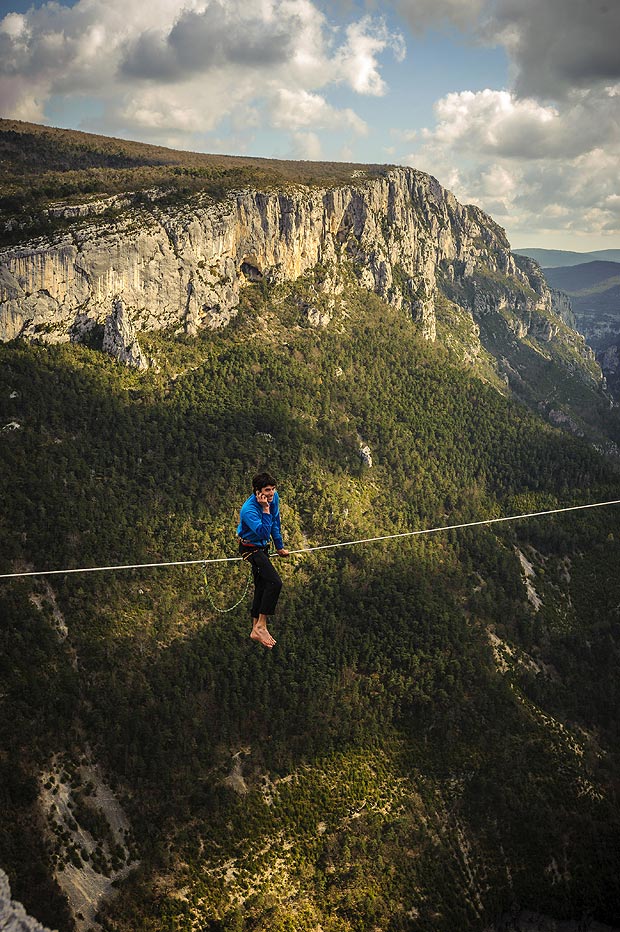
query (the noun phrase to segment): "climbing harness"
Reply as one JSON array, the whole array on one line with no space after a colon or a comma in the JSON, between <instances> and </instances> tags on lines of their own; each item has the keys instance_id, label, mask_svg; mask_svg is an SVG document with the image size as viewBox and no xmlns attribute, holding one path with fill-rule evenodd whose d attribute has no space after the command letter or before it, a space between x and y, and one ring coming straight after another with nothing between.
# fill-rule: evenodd
<instances>
[{"instance_id":1,"label":"climbing harness","mask_svg":"<svg viewBox=\"0 0 620 932\"><path fill-rule=\"evenodd\" d=\"M603 507L620 504L620 499L558 508L541 511L481 520L417 530L370 538L339 542L289 551L289 555L307 553L323 550L431 534L441 532L494 524L575 511ZM245 556L237 556L140 564L115 565L8 573L0 574L0 579L57 575L80 573L155 568L201 564L205 566L209 564L244 561Z\"/></svg>"},{"instance_id":2,"label":"climbing harness","mask_svg":"<svg viewBox=\"0 0 620 932\"><path fill-rule=\"evenodd\" d=\"M242 544L248 551L240 557L248 566L248 573L245 588L242 595L234 605L229 608L221 608L215 604L212 593L210 589L207 574L207 570L208 560L203 561L203 571L205 590L207 597L212 609L216 612L222 614L228 613L232 611L245 600L247 595L253 574L250 559L253 553L259 550L264 550L269 556L273 556L274 552L269 550L269 547L262 548L238 538L240 544Z\"/></svg>"}]
</instances>

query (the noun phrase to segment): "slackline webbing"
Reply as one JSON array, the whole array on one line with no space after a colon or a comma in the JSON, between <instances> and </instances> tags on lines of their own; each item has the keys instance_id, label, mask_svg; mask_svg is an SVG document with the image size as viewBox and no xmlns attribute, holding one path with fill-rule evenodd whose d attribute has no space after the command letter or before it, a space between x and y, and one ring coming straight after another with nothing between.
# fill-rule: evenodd
<instances>
[{"instance_id":1,"label":"slackline webbing","mask_svg":"<svg viewBox=\"0 0 620 932\"><path fill-rule=\"evenodd\" d=\"M578 505L522 514L417 530L376 537L332 543L289 551L290 555L371 543L448 531L544 516L566 512L603 507L620 504L620 500L609 501ZM153 568L190 565L202 565L243 561L243 556L229 557L209 558L153 563L117 565L21 572L0 574L0 579L67 574Z\"/></svg>"}]
</instances>

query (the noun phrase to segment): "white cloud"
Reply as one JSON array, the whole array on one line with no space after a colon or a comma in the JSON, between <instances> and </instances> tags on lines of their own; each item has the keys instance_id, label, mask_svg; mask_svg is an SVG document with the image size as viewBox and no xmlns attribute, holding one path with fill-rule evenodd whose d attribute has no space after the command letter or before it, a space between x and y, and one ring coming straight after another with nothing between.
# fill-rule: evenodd
<instances>
[{"instance_id":1,"label":"white cloud","mask_svg":"<svg viewBox=\"0 0 620 932\"><path fill-rule=\"evenodd\" d=\"M339 69L342 75L356 92L380 97L386 93L386 86L381 76L378 59L378 55L388 47L392 49L398 61L402 61L405 54L404 41L400 33L390 33L383 21L377 23L367 16L361 20L348 26L347 31L347 42L338 54Z\"/></svg>"},{"instance_id":2,"label":"white cloud","mask_svg":"<svg viewBox=\"0 0 620 932\"><path fill-rule=\"evenodd\" d=\"M23 15L16 13L9 13L4 18L1 25L2 27L2 31L14 40L18 40L23 37L26 30L26 19Z\"/></svg>"},{"instance_id":3,"label":"white cloud","mask_svg":"<svg viewBox=\"0 0 620 932\"><path fill-rule=\"evenodd\" d=\"M617 218L616 221L620 227L620 194L611 194L604 200L604 205L606 210Z\"/></svg>"},{"instance_id":4,"label":"white cloud","mask_svg":"<svg viewBox=\"0 0 620 932\"><path fill-rule=\"evenodd\" d=\"M187 134L187 138L215 130L227 119L238 133L240 125L253 126L259 111L266 127L295 132L302 128L362 136L367 130L365 122L349 107L333 108L324 97L329 86L346 85L358 95L377 95L386 91L381 72L381 55L388 53L401 57L404 53L402 37L389 31L382 20L364 16L340 34L312 0L258 0L250 5L244 0L150 0L147 7L142 0L80 0L71 8L52 2L23 14L9 14L0 23L0 107L4 115L44 121L46 103L60 94L68 101L88 95L103 103L104 114L97 128L112 133L121 131L135 137Z\"/></svg>"},{"instance_id":5,"label":"white cloud","mask_svg":"<svg viewBox=\"0 0 620 932\"><path fill-rule=\"evenodd\" d=\"M322 150L320 139L316 133L312 132L295 132L292 137L293 143L291 157L295 159L312 160L317 160L321 158Z\"/></svg>"},{"instance_id":6,"label":"white cloud","mask_svg":"<svg viewBox=\"0 0 620 932\"><path fill-rule=\"evenodd\" d=\"M15 14L9 14L0 23L0 106L4 115L13 116L18 112L35 108L41 111L50 97L57 94L82 95L88 92L104 95L114 89L120 48L145 15L144 4L139 0L81 0L70 8L52 1L21 15L20 29ZM178 0L149 0L148 19L153 22L173 22L174 8L178 7ZM12 83L7 94L5 78L10 78Z\"/></svg>"},{"instance_id":7,"label":"white cloud","mask_svg":"<svg viewBox=\"0 0 620 932\"><path fill-rule=\"evenodd\" d=\"M273 95L272 104L272 123L275 127L296 129L300 127L312 127L316 129L336 129L344 124L357 134L362 135L366 134L368 130L367 125L351 109L339 110L330 106L322 96L303 90L294 91L281 88Z\"/></svg>"},{"instance_id":8,"label":"white cloud","mask_svg":"<svg viewBox=\"0 0 620 932\"><path fill-rule=\"evenodd\" d=\"M434 174L462 200L478 204L518 237L520 231L543 226L547 229L594 233L602 229L620 232L615 204L618 165L620 161L620 135L616 87L577 94L553 107L528 99L520 99L510 92L489 90L449 94L436 103L437 126L423 131L420 147L405 159L411 164Z\"/></svg>"},{"instance_id":9,"label":"white cloud","mask_svg":"<svg viewBox=\"0 0 620 932\"><path fill-rule=\"evenodd\" d=\"M425 132L425 138L449 146L457 145L469 151L509 158L527 159L548 158L566 159L605 144L619 142L618 108L612 89L584 97L580 95L560 108L544 105L532 99L520 99L510 92L487 89L476 93L468 91L450 94L436 103L438 123L434 130Z\"/></svg>"},{"instance_id":10,"label":"white cloud","mask_svg":"<svg viewBox=\"0 0 620 932\"><path fill-rule=\"evenodd\" d=\"M123 48L120 70L131 77L165 82L195 74L207 74L213 70L232 65L260 70L272 68L290 58L299 19L296 15L273 22L270 9L261 17L257 17L252 8L232 1L212 0L204 10L182 9L172 27L159 30L150 28L141 32Z\"/></svg>"}]
</instances>

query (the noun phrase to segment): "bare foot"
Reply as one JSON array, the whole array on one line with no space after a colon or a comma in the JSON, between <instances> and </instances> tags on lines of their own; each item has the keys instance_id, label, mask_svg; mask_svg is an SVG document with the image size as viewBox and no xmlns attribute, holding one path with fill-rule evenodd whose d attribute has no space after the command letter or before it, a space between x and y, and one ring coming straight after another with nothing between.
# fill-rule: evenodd
<instances>
[{"instance_id":1,"label":"bare foot","mask_svg":"<svg viewBox=\"0 0 620 932\"><path fill-rule=\"evenodd\" d=\"M276 641L267 630L266 626L259 626L255 625L252 629L250 636L250 638L258 641L264 646L270 649L275 645Z\"/></svg>"}]
</instances>

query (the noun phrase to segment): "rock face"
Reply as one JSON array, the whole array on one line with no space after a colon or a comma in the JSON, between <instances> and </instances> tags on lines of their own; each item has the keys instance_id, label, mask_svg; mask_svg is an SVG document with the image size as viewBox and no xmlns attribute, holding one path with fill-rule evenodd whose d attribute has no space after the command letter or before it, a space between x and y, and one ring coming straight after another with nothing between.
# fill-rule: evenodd
<instances>
[{"instance_id":1,"label":"rock face","mask_svg":"<svg viewBox=\"0 0 620 932\"><path fill-rule=\"evenodd\" d=\"M616 376L620 373L620 350L618 345L613 345L598 356L602 368L605 373Z\"/></svg>"},{"instance_id":2,"label":"rock face","mask_svg":"<svg viewBox=\"0 0 620 932\"><path fill-rule=\"evenodd\" d=\"M23 906L19 903L12 901L8 878L4 871L0 868L0 931L5 932L49 932L49 930L27 914Z\"/></svg>"},{"instance_id":3,"label":"rock face","mask_svg":"<svg viewBox=\"0 0 620 932\"><path fill-rule=\"evenodd\" d=\"M439 286L460 289L475 316L487 313L503 301L515 308L515 286L517 327L527 331L534 313L552 309L550 292L532 260L514 260L503 230L478 208L462 205L431 176L413 169L395 167L378 176L336 188L288 187L282 190L237 192L216 203L204 195L181 207L164 208L155 196L147 207L132 206L115 222L84 220L55 239L37 241L0 251L0 340L20 337L52 342L83 339L93 327L111 319L109 339L118 342L111 330L119 325L118 301L123 302L122 327L137 331L173 327L192 333L200 328L225 326L236 312L241 287L248 282L293 280L319 263L327 271L325 282L337 282L337 269L343 262L352 267L360 284L411 315L429 341L436 337L435 300ZM308 307L308 318L320 327L328 324L329 315ZM494 285L495 293L475 285L481 274ZM123 336L124 348L134 343Z\"/></svg>"},{"instance_id":4,"label":"rock face","mask_svg":"<svg viewBox=\"0 0 620 932\"><path fill-rule=\"evenodd\" d=\"M120 362L126 365L143 370L148 368L148 363L140 347L136 337L135 331L121 298L115 298L112 313L106 318L103 339L103 350L113 356Z\"/></svg>"},{"instance_id":5,"label":"rock face","mask_svg":"<svg viewBox=\"0 0 620 932\"><path fill-rule=\"evenodd\" d=\"M559 290L551 289L552 309L567 325L576 330L576 320L569 295Z\"/></svg>"},{"instance_id":6,"label":"rock face","mask_svg":"<svg viewBox=\"0 0 620 932\"><path fill-rule=\"evenodd\" d=\"M602 352L598 353L596 357L605 377L607 385L611 393L616 399L620 399L620 343L610 346Z\"/></svg>"},{"instance_id":7,"label":"rock face","mask_svg":"<svg viewBox=\"0 0 620 932\"><path fill-rule=\"evenodd\" d=\"M373 464L372 457L372 453L370 447L364 443L360 443L360 449L359 449L361 461L369 468L371 468Z\"/></svg>"}]
</instances>

